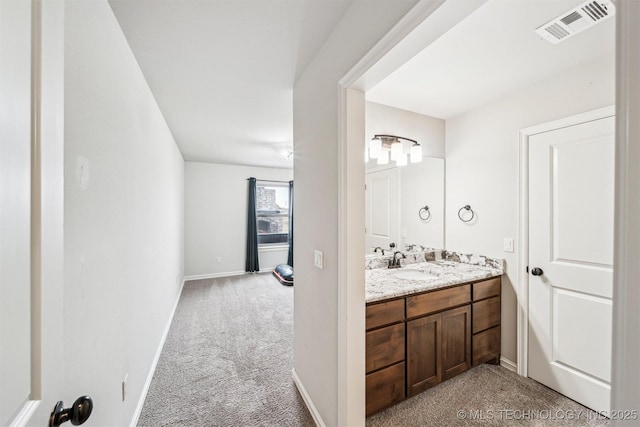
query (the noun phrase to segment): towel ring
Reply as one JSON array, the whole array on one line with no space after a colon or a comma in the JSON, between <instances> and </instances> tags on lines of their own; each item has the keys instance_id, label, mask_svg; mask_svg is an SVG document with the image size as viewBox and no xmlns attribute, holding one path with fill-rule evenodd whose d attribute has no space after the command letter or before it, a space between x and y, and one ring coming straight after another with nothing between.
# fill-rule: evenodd
<instances>
[{"instance_id":1,"label":"towel ring","mask_svg":"<svg viewBox=\"0 0 640 427\"><path fill-rule=\"evenodd\" d=\"M424 221L429 220L431 217L431 213L428 205L425 205L425 206L419 209L419 218Z\"/></svg>"},{"instance_id":2,"label":"towel ring","mask_svg":"<svg viewBox=\"0 0 640 427\"><path fill-rule=\"evenodd\" d=\"M475 214L473 210L471 209L470 205L466 205L461 208L460 208L458 212L458 216L461 221L466 223L471 221L474 218ZM472 213L471 214L471 217L465 220L462 216L462 211L465 210Z\"/></svg>"}]
</instances>

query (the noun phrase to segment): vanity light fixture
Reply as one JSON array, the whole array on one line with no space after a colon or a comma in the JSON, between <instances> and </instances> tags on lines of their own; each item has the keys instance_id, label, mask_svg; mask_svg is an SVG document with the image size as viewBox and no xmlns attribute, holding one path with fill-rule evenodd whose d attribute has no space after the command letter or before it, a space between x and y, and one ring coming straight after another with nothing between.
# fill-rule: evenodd
<instances>
[{"instance_id":1,"label":"vanity light fixture","mask_svg":"<svg viewBox=\"0 0 640 427\"><path fill-rule=\"evenodd\" d=\"M407 156L412 163L422 162L422 150L420 144L414 140L400 136L376 134L369 143L368 152L369 159L377 159L377 164L383 165L389 163L389 160L396 162L396 166L403 166L407 164ZM413 144L407 150L404 145L403 141L407 141Z\"/></svg>"},{"instance_id":2,"label":"vanity light fixture","mask_svg":"<svg viewBox=\"0 0 640 427\"><path fill-rule=\"evenodd\" d=\"M385 165L389 163L389 151L384 150L380 150L382 151L378 154L377 160L377 164L381 165Z\"/></svg>"}]
</instances>

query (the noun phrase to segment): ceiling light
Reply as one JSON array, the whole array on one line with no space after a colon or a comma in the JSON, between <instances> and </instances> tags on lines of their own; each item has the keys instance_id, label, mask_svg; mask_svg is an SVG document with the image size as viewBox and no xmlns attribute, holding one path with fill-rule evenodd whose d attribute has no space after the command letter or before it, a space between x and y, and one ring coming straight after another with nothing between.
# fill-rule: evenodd
<instances>
[{"instance_id":1,"label":"ceiling light","mask_svg":"<svg viewBox=\"0 0 640 427\"><path fill-rule=\"evenodd\" d=\"M422 150L420 145L417 141L407 138L401 136L376 134L369 143L369 157L372 159L378 159L377 163L383 165L388 164L389 160L395 161L397 166L403 166L407 164L407 155L410 155L411 161L413 163L422 161ZM413 143L409 151L405 151L403 141L407 141Z\"/></svg>"},{"instance_id":2,"label":"ceiling light","mask_svg":"<svg viewBox=\"0 0 640 427\"><path fill-rule=\"evenodd\" d=\"M377 164L380 165L385 165L389 163L389 151L383 150L382 150L377 158Z\"/></svg>"},{"instance_id":3,"label":"ceiling light","mask_svg":"<svg viewBox=\"0 0 640 427\"><path fill-rule=\"evenodd\" d=\"M382 149L382 141L379 139L375 138L370 141L369 146L369 157L372 159L377 159Z\"/></svg>"},{"instance_id":4,"label":"ceiling light","mask_svg":"<svg viewBox=\"0 0 640 427\"><path fill-rule=\"evenodd\" d=\"M410 153L410 159L411 163L417 163L422 161L422 150L420 145L416 142L411 146Z\"/></svg>"},{"instance_id":5,"label":"ceiling light","mask_svg":"<svg viewBox=\"0 0 640 427\"><path fill-rule=\"evenodd\" d=\"M402 144L398 139L397 141L391 144L390 157L391 161L397 161L401 156L403 152L403 149Z\"/></svg>"},{"instance_id":6,"label":"ceiling light","mask_svg":"<svg viewBox=\"0 0 640 427\"><path fill-rule=\"evenodd\" d=\"M288 161L292 159L293 157L293 148L289 146L287 146L281 150L281 155L283 160Z\"/></svg>"}]
</instances>

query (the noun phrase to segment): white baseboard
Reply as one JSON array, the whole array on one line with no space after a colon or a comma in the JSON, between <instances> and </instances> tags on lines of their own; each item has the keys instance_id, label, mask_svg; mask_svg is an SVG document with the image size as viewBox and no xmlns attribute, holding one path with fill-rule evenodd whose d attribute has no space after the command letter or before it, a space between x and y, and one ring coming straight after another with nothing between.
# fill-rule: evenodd
<instances>
[{"instance_id":1,"label":"white baseboard","mask_svg":"<svg viewBox=\"0 0 640 427\"><path fill-rule=\"evenodd\" d=\"M327 427L323 420L305 388L302 382L298 376L294 368L292 370L292 374L294 382L303 399L313 418L315 423L319 427Z\"/></svg>"},{"instance_id":2,"label":"white baseboard","mask_svg":"<svg viewBox=\"0 0 640 427\"><path fill-rule=\"evenodd\" d=\"M237 276L247 274L249 274L243 271L234 271L232 272L213 273L209 274L197 275L186 276L185 281L197 280L217 278L226 277Z\"/></svg>"},{"instance_id":3,"label":"white baseboard","mask_svg":"<svg viewBox=\"0 0 640 427\"><path fill-rule=\"evenodd\" d=\"M31 419L36 410L41 402L40 400L28 400L11 423L9 427L26 427Z\"/></svg>"},{"instance_id":4,"label":"white baseboard","mask_svg":"<svg viewBox=\"0 0 640 427\"><path fill-rule=\"evenodd\" d=\"M186 279L184 278L181 285L175 302L161 338L159 345L148 373L147 378L131 421L130 427L136 427L143 408L144 403L155 371L164 345L178 305Z\"/></svg>"},{"instance_id":5,"label":"white baseboard","mask_svg":"<svg viewBox=\"0 0 640 427\"><path fill-rule=\"evenodd\" d=\"M517 372L517 364L514 362L506 358L501 356L500 359L500 365L513 372Z\"/></svg>"}]
</instances>

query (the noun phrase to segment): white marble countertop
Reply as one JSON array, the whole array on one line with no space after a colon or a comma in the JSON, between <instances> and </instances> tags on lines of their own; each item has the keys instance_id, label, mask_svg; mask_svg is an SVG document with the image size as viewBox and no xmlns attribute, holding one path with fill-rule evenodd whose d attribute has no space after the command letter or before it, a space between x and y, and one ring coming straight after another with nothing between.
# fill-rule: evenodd
<instances>
[{"instance_id":1,"label":"white marble countertop","mask_svg":"<svg viewBox=\"0 0 640 427\"><path fill-rule=\"evenodd\" d=\"M470 264L447 260L438 261L424 262L405 265L396 269L378 268L365 271L365 301L368 303L451 286L503 275L503 269L495 266Z\"/></svg>"}]
</instances>

